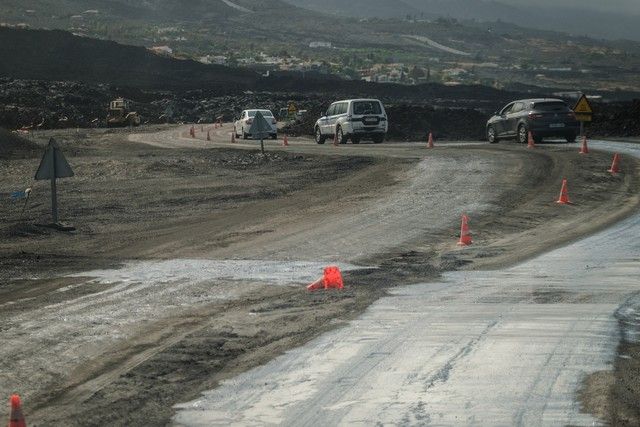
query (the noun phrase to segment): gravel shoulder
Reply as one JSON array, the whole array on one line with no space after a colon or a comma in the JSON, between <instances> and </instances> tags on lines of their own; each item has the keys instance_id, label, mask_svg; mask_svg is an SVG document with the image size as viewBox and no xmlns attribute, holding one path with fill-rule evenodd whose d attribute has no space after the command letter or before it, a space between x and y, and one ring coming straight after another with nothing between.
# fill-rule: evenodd
<instances>
[{"instance_id":1,"label":"gravel shoulder","mask_svg":"<svg viewBox=\"0 0 640 427\"><path fill-rule=\"evenodd\" d=\"M150 134L156 146L127 140L124 135L107 133L67 136L62 145L77 176L60 182L61 217L79 227L75 234L56 233L32 225L47 217L47 184L30 182L39 158L0 160L3 199L12 190L33 185L33 198L25 215L13 204L0 205L0 214L7 219L0 227L0 319L4 324L0 337L15 344L3 349L0 388L22 392L27 403L27 417L35 425L165 424L172 415L171 405L194 397L225 379L258 365L353 318L393 286L432 279L444 271L466 268L485 268L511 264L600 229L637 209L638 163L624 159L625 173L613 178L605 172L611 156L596 152L586 157L578 156L574 145L547 145L531 152L518 145L446 145L427 152L422 144L383 144L379 146L319 147L297 138L287 150L269 143L267 160L258 155L254 146L225 144L226 134L222 131L211 144L186 146L176 138L185 128ZM172 291L160 296L152 281L103 283L69 274L98 269L122 268L123 263L185 259L341 263L379 267L346 272L347 289L340 293L307 293L299 276L278 286L266 286L262 280L211 278L190 282L182 277L168 282ZM455 245L461 213L471 215L475 246L460 251ZM574 206L559 206L554 203L562 176L569 179ZM128 292L149 311L120 310L122 291ZM107 323L112 330L78 345L78 340ZM117 307L118 317L94 316ZM167 140L174 141L170 150L161 145ZM74 314L65 324L64 313Z\"/></svg>"}]
</instances>

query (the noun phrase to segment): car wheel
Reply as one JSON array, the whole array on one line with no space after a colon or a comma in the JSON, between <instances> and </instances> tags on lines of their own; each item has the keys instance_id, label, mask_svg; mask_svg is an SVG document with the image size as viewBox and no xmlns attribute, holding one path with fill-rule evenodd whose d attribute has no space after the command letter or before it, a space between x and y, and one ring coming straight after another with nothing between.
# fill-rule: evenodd
<instances>
[{"instance_id":1,"label":"car wheel","mask_svg":"<svg viewBox=\"0 0 640 427\"><path fill-rule=\"evenodd\" d=\"M337 133L338 140L340 144L345 144L347 143L347 139L344 134L341 127L338 127L336 131Z\"/></svg>"},{"instance_id":2,"label":"car wheel","mask_svg":"<svg viewBox=\"0 0 640 427\"><path fill-rule=\"evenodd\" d=\"M234 133L235 138L239 138L239 134L237 133L237 129L234 125L233 131L233 135Z\"/></svg>"},{"instance_id":3,"label":"car wheel","mask_svg":"<svg viewBox=\"0 0 640 427\"><path fill-rule=\"evenodd\" d=\"M568 143L575 143L577 138L577 135L575 134L569 134L571 135L567 135L565 138Z\"/></svg>"},{"instance_id":4,"label":"car wheel","mask_svg":"<svg viewBox=\"0 0 640 427\"><path fill-rule=\"evenodd\" d=\"M316 127L315 132L315 139L317 144L324 144L326 140L326 138L324 135L323 136L319 127Z\"/></svg>"},{"instance_id":5,"label":"car wheel","mask_svg":"<svg viewBox=\"0 0 640 427\"><path fill-rule=\"evenodd\" d=\"M492 144L497 143L499 142L495 129L493 126L489 126L487 129L487 138L488 142Z\"/></svg>"},{"instance_id":6,"label":"car wheel","mask_svg":"<svg viewBox=\"0 0 640 427\"><path fill-rule=\"evenodd\" d=\"M272 134L271 137L272 140L277 140L277 134Z\"/></svg>"},{"instance_id":7,"label":"car wheel","mask_svg":"<svg viewBox=\"0 0 640 427\"><path fill-rule=\"evenodd\" d=\"M519 143L526 144L528 141L528 131L526 125L522 124L518 126L518 134L517 139Z\"/></svg>"},{"instance_id":8,"label":"car wheel","mask_svg":"<svg viewBox=\"0 0 640 427\"><path fill-rule=\"evenodd\" d=\"M384 140L384 135L377 135L372 138L372 139L375 144L379 144L383 142Z\"/></svg>"},{"instance_id":9,"label":"car wheel","mask_svg":"<svg viewBox=\"0 0 640 427\"><path fill-rule=\"evenodd\" d=\"M246 140L248 139L248 135L245 132L244 128L242 128L242 139Z\"/></svg>"},{"instance_id":10,"label":"car wheel","mask_svg":"<svg viewBox=\"0 0 640 427\"><path fill-rule=\"evenodd\" d=\"M356 137L352 137L351 140L352 144L359 144L360 142L360 138Z\"/></svg>"}]
</instances>

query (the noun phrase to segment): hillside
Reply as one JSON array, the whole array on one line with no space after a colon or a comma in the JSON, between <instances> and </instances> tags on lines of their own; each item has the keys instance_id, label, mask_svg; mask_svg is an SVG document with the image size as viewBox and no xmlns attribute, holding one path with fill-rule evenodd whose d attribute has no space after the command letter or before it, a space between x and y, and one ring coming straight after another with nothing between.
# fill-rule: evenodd
<instances>
[{"instance_id":1,"label":"hillside","mask_svg":"<svg viewBox=\"0 0 640 427\"><path fill-rule=\"evenodd\" d=\"M627 39L640 41L640 8L635 7L635 13L630 4L623 10L612 7L605 8L594 3L585 6L584 2L568 3L549 2L543 3L538 2L507 0L394 0L387 2L382 1L354 0L346 3L335 0L285 0L292 4L312 10L338 15L346 14L353 17L364 18L376 17L383 18L396 18L408 15L418 19L423 18L431 19L440 17L489 22L502 21L538 29L566 32L574 35L608 39Z\"/></svg>"},{"instance_id":2,"label":"hillside","mask_svg":"<svg viewBox=\"0 0 640 427\"><path fill-rule=\"evenodd\" d=\"M229 91L251 85L257 78L256 74L247 70L230 68L218 65L206 65L193 61L162 57L150 52L145 48L123 45L113 42L74 36L65 31L25 30L18 30L7 28L0 28L0 57L5 58L0 64L0 76L24 79L55 80L71 80L89 83L103 83L147 89L197 89L205 86L210 89Z\"/></svg>"},{"instance_id":3,"label":"hillside","mask_svg":"<svg viewBox=\"0 0 640 427\"><path fill-rule=\"evenodd\" d=\"M99 16L103 19L110 20L116 18L130 20L153 21L200 20L204 18L221 16L225 17L235 14L237 10L229 6L221 0L147 0L142 2L130 0L83 0L79 1L69 0L3 0L2 8L4 19L23 19L31 22L48 23L53 24L57 21L77 21L81 23L83 18L89 18Z\"/></svg>"},{"instance_id":4,"label":"hillside","mask_svg":"<svg viewBox=\"0 0 640 427\"><path fill-rule=\"evenodd\" d=\"M416 11L418 5L431 5L442 14L464 13L491 18L490 11L500 6L501 13L518 15L518 6L505 6L498 1L481 3L492 6L480 15L479 1L465 0L356 0L342 4L335 0L289 0L301 5L335 5L335 10L397 16L390 19L337 17L292 6L280 0L150 0L143 2L128 0L24 0L6 0L0 3L0 14L8 25L24 24L36 28L64 29L85 37L116 41L125 44L166 49L176 57L253 69L258 72L291 71L332 74L349 79L364 79L379 82L420 83L429 82L472 85L478 84L503 88L524 84L549 88L578 88L585 90L636 91L640 89L640 43L628 41L607 41L521 27L507 22L459 21Z\"/></svg>"},{"instance_id":5,"label":"hillside","mask_svg":"<svg viewBox=\"0 0 640 427\"><path fill-rule=\"evenodd\" d=\"M413 15L420 14L421 8L411 6L406 2L402 0L376 0L358 1L358 0L346 2L339 0L285 0L289 3L306 9L328 14L335 15L348 16L360 18L364 17L367 18L375 17L384 18L403 18L408 15Z\"/></svg>"}]
</instances>

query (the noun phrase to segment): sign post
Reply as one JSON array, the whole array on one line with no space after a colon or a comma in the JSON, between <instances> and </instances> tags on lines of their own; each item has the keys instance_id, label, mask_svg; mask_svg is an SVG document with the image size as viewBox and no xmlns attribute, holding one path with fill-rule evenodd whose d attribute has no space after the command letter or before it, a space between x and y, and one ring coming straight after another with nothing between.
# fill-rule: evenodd
<instances>
[{"instance_id":1,"label":"sign post","mask_svg":"<svg viewBox=\"0 0 640 427\"><path fill-rule=\"evenodd\" d=\"M580 136L583 137L584 135L584 122L592 122L593 110L587 97L583 94L575 105L573 110L575 114L576 118L580 123Z\"/></svg>"},{"instance_id":2,"label":"sign post","mask_svg":"<svg viewBox=\"0 0 640 427\"><path fill-rule=\"evenodd\" d=\"M253 137L260 139L261 147L261 151L263 155L265 154L264 145L264 138L268 137L271 132L271 126L259 110L254 117L249 132Z\"/></svg>"},{"instance_id":3,"label":"sign post","mask_svg":"<svg viewBox=\"0 0 640 427\"><path fill-rule=\"evenodd\" d=\"M51 184L52 216L53 223L50 226L62 230L73 230L73 227L63 226L58 223L58 215L57 192L56 179L75 176L73 172L56 141L51 138L42 158L38 169L35 176L35 180L50 180Z\"/></svg>"}]
</instances>

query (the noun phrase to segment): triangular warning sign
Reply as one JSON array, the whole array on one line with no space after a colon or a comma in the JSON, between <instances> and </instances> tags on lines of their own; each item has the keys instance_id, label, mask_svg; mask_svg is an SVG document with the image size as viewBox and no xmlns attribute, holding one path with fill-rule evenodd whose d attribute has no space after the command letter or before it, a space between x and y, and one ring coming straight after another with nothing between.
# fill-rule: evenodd
<instances>
[{"instance_id":1,"label":"triangular warning sign","mask_svg":"<svg viewBox=\"0 0 640 427\"><path fill-rule=\"evenodd\" d=\"M593 110L589 102L587 97L583 94L576 104L573 110L575 113L584 114L592 114Z\"/></svg>"},{"instance_id":2,"label":"triangular warning sign","mask_svg":"<svg viewBox=\"0 0 640 427\"><path fill-rule=\"evenodd\" d=\"M50 180L54 178L62 178L75 176L71 168L55 140L51 138L43 156L35 176L35 180Z\"/></svg>"},{"instance_id":3,"label":"triangular warning sign","mask_svg":"<svg viewBox=\"0 0 640 427\"><path fill-rule=\"evenodd\" d=\"M262 113L259 110L254 117L253 122L248 132L254 137L259 139L268 137L272 131L272 127L267 121Z\"/></svg>"}]
</instances>

